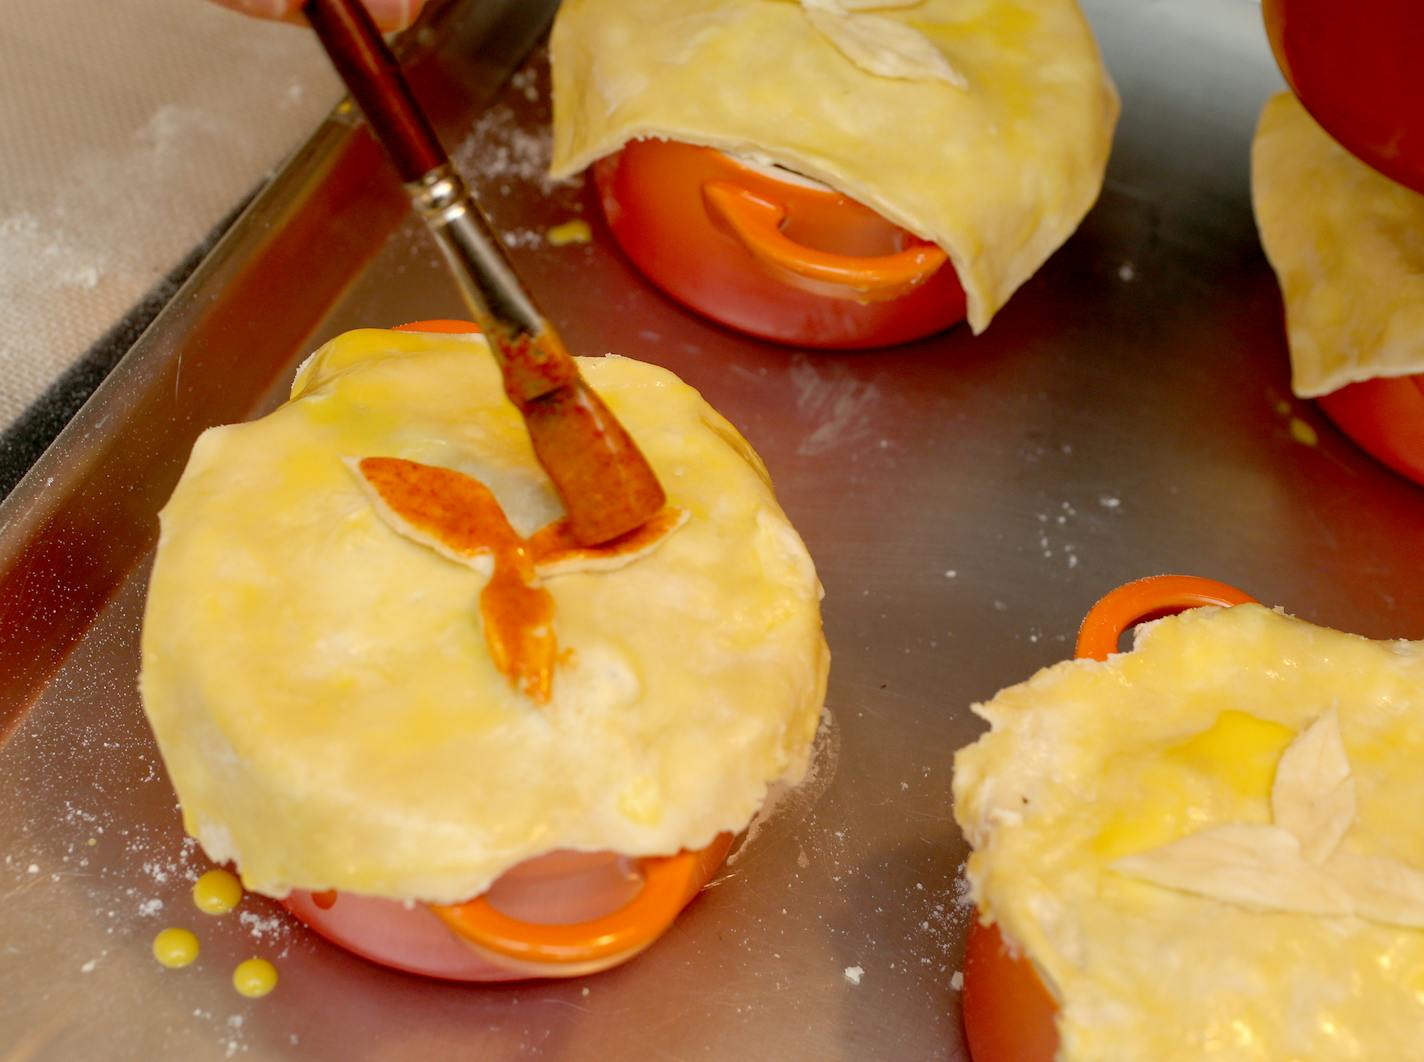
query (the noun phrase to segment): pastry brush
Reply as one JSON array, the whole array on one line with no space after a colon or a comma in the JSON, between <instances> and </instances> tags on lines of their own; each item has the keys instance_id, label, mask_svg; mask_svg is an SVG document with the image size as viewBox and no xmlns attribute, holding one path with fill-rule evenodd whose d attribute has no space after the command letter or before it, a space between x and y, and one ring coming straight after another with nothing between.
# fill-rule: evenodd
<instances>
[{"instance_id":1,"label":"pastry brush","mask_svg":"<svg viewBox=\"0 0 1424 1062\"><path fill-rule=\"evenodd\" d=\"M398 65L360 0L308 0L303 10L350 93L393 162L413 202L445 254L468 305L500 367L506 394L523 416L536 455L562 499L574 538L582 545L598 545L638 528L665 505L665 495L651 467L625 429L583 378L552 326L540 313L411 92Z\"/></svg>"}]
</instances>

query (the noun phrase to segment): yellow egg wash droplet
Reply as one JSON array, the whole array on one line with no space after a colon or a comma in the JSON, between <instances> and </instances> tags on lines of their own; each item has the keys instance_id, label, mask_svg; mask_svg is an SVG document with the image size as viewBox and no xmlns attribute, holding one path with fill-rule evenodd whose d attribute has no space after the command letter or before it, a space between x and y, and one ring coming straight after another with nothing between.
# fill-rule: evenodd
<instances>
[{"instance_id":1,"label":"yellow egg wash droplet","mask_svg":"<svg viewBox=\"0 0 1424 1062\"><path fill-rule=\"evenodd\" d=\"M1298 417L1291 417L1288 426L1290 434L1295 441L1305 446L1314 447L1319 443L1318 434L1312 426Z\"/></svg>"},{"instance_id":2,"label":"yellow egg wash droplet","mask_svg":"<svg viewBox=\"0 0 1424 1062\"><path fill-rule=\"evenodd\" d=\"M550 245L557 247L572 244L585 244L591 241L592 235L590 224L582 219L573 219L551 227L547 233L547 239Z\"/></svg>"},{"instance_id":3,"label":"yellow egg wash droplet","mask_svg":"<svg viewBox=\"0 0 1424 1062\"><path fill-rule=\"evenodd\" d=\"M170 968L177 968L187 966L197 958L200 950L198 939L191 931L180 928L169 928L161 931L153 938L152 949L154 956L161 965Z\"/></svg>"},{"instance_id":4,"label":"yellow egg wash droplet","mask_svg":"<svg viewBox=\"0 0 1424 1062\"><path fill-rule=\"evenodd\" d=\"M249 998L259 998L269 993L276 987L278 976L275 967L265 959L253 958L240 963L234 971L232 979L234 987L240 994Z\"/></svg>"},{"instance_id":5,"label":"yellow egg wash droplet","mask_svg":"<svg viewBox=\"0 0 1424 1062\"><path fill-rule=\"evenodd\" d=\"M203 874L193 886L192 895L195 905L203 912L212 915L221 915L231 912L243 899L243 891L239 880L231 873L222 869L214 869Z\"/></svg>"}]
</instances>

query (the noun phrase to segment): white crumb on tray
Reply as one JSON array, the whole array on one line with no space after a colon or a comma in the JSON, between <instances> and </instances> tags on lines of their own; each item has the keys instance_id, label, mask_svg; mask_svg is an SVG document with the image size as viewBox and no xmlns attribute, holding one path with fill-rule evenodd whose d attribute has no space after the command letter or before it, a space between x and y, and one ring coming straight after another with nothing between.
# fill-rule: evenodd
<instances>
[{"instance_id":1,"label":"white crumb on tray","mask_svg":"<svg viewBox=\"0 0 1424 1062\"><path fill-rule=\"evenodd\" d=\"M543 235L537 230L526 228L516 228L505 231L501 237L503 243L509 248L531 248L540 246L543 241Z\"/></svg>"},{"instance_id":2,"label":"white crumb on tray","mask_svg":"<svg viewBox=\"0 0 1424 1062\"><path fill-rule=\"evenodd\" d=\"M846 967L843 975L846 981L853 985L857 986L861 984L862 978L864 973L863 968L857 965Z\"/></svg>"},{"instance_id":3,"label":"white crumb on tray","mask_svg":"<svg viewBox=\"0 0 1424 1062\"><path fill-rule=\"evenodd\" d=\"M290 926L284 917L279 914L264 916L252 911L242 911L239 915L239 923L258 941L279 938L289 932Z\"/></svg>"},{"instance_id":4,"label":"white crumb on tray","mask_svg":"<svg viewBox=\"0 0 1424 1062\"><path fill-rule=\"evenodd\" d=\"M962 971L955 971L951 978L950 984L952 989L957 992L962 990L964 982L964 976Z\"/></svg>"}]
</instances>

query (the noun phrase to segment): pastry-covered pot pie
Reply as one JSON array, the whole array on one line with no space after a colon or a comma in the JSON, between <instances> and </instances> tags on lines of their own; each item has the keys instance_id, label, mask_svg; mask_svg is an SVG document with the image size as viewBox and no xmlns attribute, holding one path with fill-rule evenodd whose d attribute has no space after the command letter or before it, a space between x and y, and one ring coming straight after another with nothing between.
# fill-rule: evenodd
<instances>
[{"instance_id":1,"label":"pastry-covered pot pie","mask_svg":"<svg viewBox=\"0 0 1424 1062\"><path fill-rule=\"evenodd\" d=\"M753 286L737 284L732 266L787 281L778 294L792 301L814 290L826 298L812 342L844 346L870 331L888 335L888 317L855 317L893 295L913 312L916 287L958 279L937 296L954 303L961 283L971 327L977 332L1076 227L1099 193L1119 103L1088 26L1074 0L916 0L876 3L841 0L567 0L552 34L555 176L567 175L602 159L597 176L611 227L635 261L678 297L741 328L782 339L809 340L749 309L739 320L731 292L753 300ZM879 247L817 247L828 236L812 215L831 204L828 195L904 231ZM639 145L663 143L723 154L725 162L672 161ZM781 188L748 174L783 167ZM717 242L747 252L723 264ZM823 199L786 188L809 180ZM678 245L696 247L696 255L676 255ZM681 195L681 209L662 200Z\"/></svg>"},{"instance_id":2,"label":"pastry-covered pot pie","mask_svg":"<svg viewBox=\"0 0 1424 1062\"><path fill-rule=\"evenodd\" d=\"M1294 392L1304 398L1317 398L1328 414L1363 447L1397 471L1424 483L1424 246L1424 197L1369 167L1329 137L1295 97L1284 92L1267 102L1257 126L1252 154L1253 202L1263 245L1279 279L1284 298Z\"/></svg>"},{"instance_id":3,"label":"pastry-covered pot pie","mask_svg":"<svg viewBox=\"0 0 1424 1062\"><path fill-rule=\"evenodd\" d=\"M1130 585L1105 599L1085 626L1078 660L1057 664L975 708L992 730L955 756L955 815L973 847L967 873L981 917L1000 933L1019 971L1008 977L1005 956L986 954L984 926L975 926L966 973L966 1020L977 1062L1110 1059L1403 1059L1417 1056L1424 1022L1424 780L1424 643L1371 640L1319 627L1253 603L1198 608L1140 626L1131 652L1115 653L1118 634L1135 619L1201 601L1250 602L1243 595L1202 580L1169 578ZM1006 992L1026 1029L1056 1006L1056 1036L1016 1050Z\"/></svg>"},{"instance_id":4,"label":"pastry-covered pot pie","mask_svg":"<svg viewBox=\"0 0 1424 1062\"><path fill-rule=\"evenodd\" d=\"M773 783L802 777L823 700L828 657L819 622L819 584L804 546L777 504L762 463L733 427L669 371L621 357L581 359L580 370L636 438L667 491L670 507L642 530L597 550L577 548L560 524L561 511L480 336L361 330L332 339L299 370L289 402L265 418L204 433L164 513L143 631L142 697L191 832L214 861L235 861L247 888L275 897L338 896L333 912L371 900L430 903L456 932L505 915L461 909L513 868L574 853L615 853L624 860L704 852L747 824ZM686 858L675 882L660 863L647 875L669 893L695 892ZM523 951L524 957L573 960L574 948Z\"/></svg>"}]
</instances>

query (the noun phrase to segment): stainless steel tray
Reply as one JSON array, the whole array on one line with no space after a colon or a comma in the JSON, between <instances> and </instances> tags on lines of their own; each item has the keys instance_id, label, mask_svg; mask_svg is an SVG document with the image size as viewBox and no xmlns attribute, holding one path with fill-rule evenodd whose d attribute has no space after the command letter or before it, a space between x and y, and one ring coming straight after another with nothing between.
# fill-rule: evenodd
<instances>
[{"instance_id":1,"label":"stainless steel tray","mask_svg":"<svg viewBox=\"0 0 1424 1062\"><path fill-rule=\"evenodd\" d=\"M349 113L338 111L270 185L0 511L0 1058L305 1057L339 1058L963 1058L958 999L952 988L967 915L955 883L966 849L950 815L951 753L980 730L967 706L1066 654L1079 617L1101 592L1136 576L1172 569L1221 577L1308 618L1374 636L1424 636L1418 578L1424 492L1386 473L1289 395L1278 297L1248 211L1248 142L1260 102L1280 84L1249 0L1091 0L1086 4L1126 102L1106 191L1083 227L977 340L963 328L910 347L861 354L817 355L754 343L700 321L659 296L618 257L583 186L546 187L548 97L545 58L534 46L553 11L548 0L490 0L443 12L405 42L416 81L535 289L574 349L623 351L671 366L736 421L765 457L826 582L825 621L835 660L815 779L767 817L719 881L653 950L625 968L580 982L471 989L398 975L357 961L299 930L258 897L222 920L198 915L186 895L201 859L183 840L169 786L134 694L142 596L158 511L201 429L270 409L302 353L345 328L460 313L433 246L407 216L399 187ZM166 972L148 954L153 933L170 923L194 926L205 948L196 967ZM232 966L252 953L275 958L283 981L272 997L248 1003L229 987ZM594 222L592 245L548 247L546 229L579 214Z\"/></svg>"}]
</instances>

